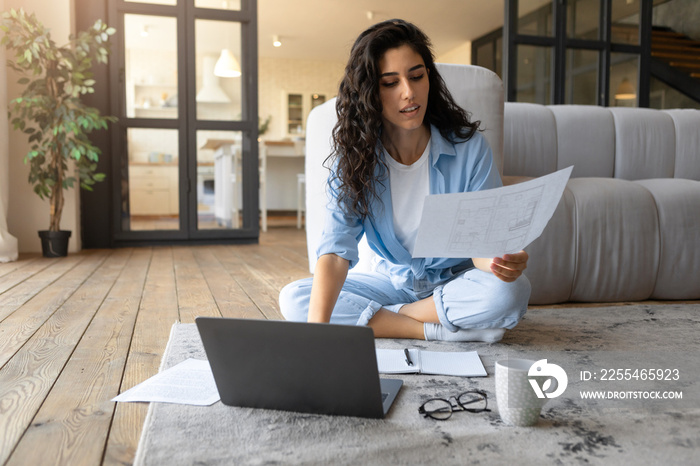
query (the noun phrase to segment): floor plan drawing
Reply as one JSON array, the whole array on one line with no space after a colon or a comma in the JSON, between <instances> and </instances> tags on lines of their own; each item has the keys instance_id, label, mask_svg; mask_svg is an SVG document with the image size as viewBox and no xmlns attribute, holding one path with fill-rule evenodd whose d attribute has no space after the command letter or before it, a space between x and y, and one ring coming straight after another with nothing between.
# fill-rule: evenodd
<instances>
[{"instance_id":1,"label":"floor plan drawing","mask_svg":"<svg viewBox=\"0 0 700 466\"><path fill-rule=\"evenodd\" d=\"M499 188L472 192L434 195L426 197L421 221L412 257L496 257L523 249L541 234L558 205L573 167L569 167L551 174L522 183Z\"/></svg>"},{"instance_id":2,"label":"floor plan drawing","mask_svg":"<svg viewBox=\"0 0 700 466\"><path fill-rule=\"evenodd\" d=\"M512 249L513 245L521 243L528 233L544 190L544 186L537 186L525 191L511 194L505 194L498 197L484 199L484 203L480 206L471 201L461 201L452 228L451 238L449 242L451 251L458 254L470 249L480 241L488 244L495 249L507 250ZM484 231L483 225L488 225Z\"/></svg>"}]
</instances>

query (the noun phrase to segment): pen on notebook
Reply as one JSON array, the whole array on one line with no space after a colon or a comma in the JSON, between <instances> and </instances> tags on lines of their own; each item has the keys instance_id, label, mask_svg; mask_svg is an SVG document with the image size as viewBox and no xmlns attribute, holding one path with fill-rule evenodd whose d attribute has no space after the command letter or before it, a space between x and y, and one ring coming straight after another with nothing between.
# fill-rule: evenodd
<instances>
[{"instance_id":1,"label":"pen on notebook","mask_svg":"<svg viewBox=\"0 0 700 466\"><path fill-rule=\"evenodd\" d=\"M405 360L406 362L409 366L413 366L413 363L410 357L409 351L408 349L404 349Z\"/></svg>"}]
</instances>

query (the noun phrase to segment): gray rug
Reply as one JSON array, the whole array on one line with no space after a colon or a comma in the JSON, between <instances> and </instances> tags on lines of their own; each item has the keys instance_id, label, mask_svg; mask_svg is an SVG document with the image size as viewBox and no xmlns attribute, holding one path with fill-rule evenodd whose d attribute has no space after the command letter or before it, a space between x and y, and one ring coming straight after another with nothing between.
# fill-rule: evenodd
<instances>
[{"instance_id":1,"label":"gray rug","mask_svg":"<svg viewBox=\"0 0 700 466\"><path fill-rule=\"evenodd\" d=\"M700 388L698 372L700 357L700 304L643 305L530 310L521 324L497 344L451 343L377 339L377 347L400 348L409 345L423 349L447 351L478 350L489 376L485 378L468 378L401 374L405 384L386 420L374 420L227 407L219 402L207 408L152 402L136 457L136 465L234 464L239 465L280 464L356 465L379 464L557 464L695 464L700 446ZM494 361L510 357L545 359L564 368L570 380L566 392L546 405L535 427L510 427L501 422L495 400ZM492 413L455 413L450 420L440 422L422 418L416 410L424 400L435 396L446 397L474 387L487 391ZM176 324L163 359L162 370L191 357L204 359L204 353L194 324ZM620 382L582 379L581 371L588 371L599 379L607 369L677 369L679 380L643 381L639 378ZM582 390L626 392L627 399L583 400ZM664 400L636 399L634 393L667 392L682 392L682 399Z\"/></svg>"}]
</instances>

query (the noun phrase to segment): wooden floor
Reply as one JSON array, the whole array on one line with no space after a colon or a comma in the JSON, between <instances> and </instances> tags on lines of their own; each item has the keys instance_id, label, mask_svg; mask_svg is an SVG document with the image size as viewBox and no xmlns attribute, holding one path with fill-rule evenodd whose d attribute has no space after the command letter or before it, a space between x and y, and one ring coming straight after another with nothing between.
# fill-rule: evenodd
<instances>
[{"instance_id":1,"label":"wooden floor","mask_svg":"<svg viewBox=\"0 0 700 466\"><path fill-rule=\"evenodd\" d=\"M67 465L132 464L148 406L144 403L115 403L108 401L121 392L157 373L172 324L193 322L196 315L280 319L277 301L279 290L287 283L309 275L304 233L296 228L275 228L262 235L258 245L142 248L106 250L88 250L59 259L46 259L37 255L20 257L19 261L0 265L0 464L25 465L63 464Z\"/></svg>"}]
</instances>

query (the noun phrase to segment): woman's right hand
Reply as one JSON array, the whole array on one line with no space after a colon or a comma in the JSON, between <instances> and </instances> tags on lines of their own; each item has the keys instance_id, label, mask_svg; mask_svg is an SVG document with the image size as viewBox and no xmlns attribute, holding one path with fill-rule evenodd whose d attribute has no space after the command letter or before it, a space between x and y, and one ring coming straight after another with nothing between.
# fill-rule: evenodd
<instances>
[{"instance_id":1,"label":"woman's right hand","mask_svg":"<svg viewBox=\"0 0 700 466\"><path fill-rule=\"evenodd\" d=\"M512 254L507 254L501 257L491 258L473 258L472 260L476 268L488 273L492 273L501 280L505 282L512 282L518 279L526 268L529 257L528 253L523 250Z\"/></svg>"}]
</instances>

